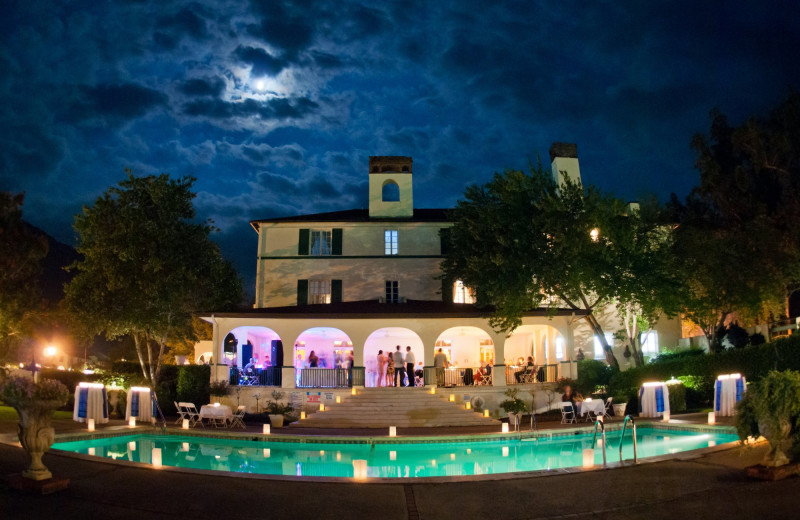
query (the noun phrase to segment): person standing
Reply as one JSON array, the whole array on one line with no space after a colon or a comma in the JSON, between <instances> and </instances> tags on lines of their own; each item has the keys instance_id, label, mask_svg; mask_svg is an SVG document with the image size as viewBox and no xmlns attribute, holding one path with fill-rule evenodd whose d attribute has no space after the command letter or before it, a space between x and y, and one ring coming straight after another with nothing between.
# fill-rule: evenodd
<instances>
[{"instance_id":1,"label":"person standing","mask_svg":"<svg viewBox=\"0 0 800 520\"><path fill-rule=\"evenodd\" d=\"M437 381L437 386L444 386L445 380L445 373L444 371L447 365L447 356L443 353L443 349L439 347L438 351L434 357L434 365L436 373Z\"/></svg>"},{"instance_id":2,"label":"person standing","mask_svg":"<svg viewBox=\"0 0 800 520\"><path fill-rule=\"evenodd\" d=\"M379 350L377 357L378 371L378 377L377 386L380 387L385 386L386 366L387 363L386 356L383 355L383 350Z\"/></svg>"},{"instance_id":3,"label":"person standing","mask_svg":"<svg viewBox=\"0 0 800 520\"><path fill-rule=\"evenodd\" d=\"M414 370L415 364L415 358L410 346L407 346L406 349L405 361L406 365L406 372L408 379L408 386L415 387L415 374Z\"/></svg>"},{"instance_id":4,"label":"person standing","mask_svg":"<svg viewBox=\"0 0 800 520\"><path fill-rule=\"evenodd\" d=\"M405 362L403 354L400 345L396 345L396 350L393 355L394 366L396 367L395 374L395 386L399 386L401 387L406 386L404 381L405 377Z\"/></svg>"}]
</instances>

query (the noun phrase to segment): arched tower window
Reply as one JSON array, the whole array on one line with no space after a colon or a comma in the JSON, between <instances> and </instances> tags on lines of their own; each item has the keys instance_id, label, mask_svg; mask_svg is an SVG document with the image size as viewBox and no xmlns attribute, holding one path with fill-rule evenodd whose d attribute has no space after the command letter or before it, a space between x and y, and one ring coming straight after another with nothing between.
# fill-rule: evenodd
<instances>
[{"instance_id":1,"label":"arched tower window","mask_svg":"<svg viewBox=\"0 0 800 520\"><path fill-rule=\"evenodd\" d=\"M400 194L399 187L396 182L391 180L387 180L383 185L382 190L382 202L396 202L400 200Z\"/></svg>"}]
</instances>

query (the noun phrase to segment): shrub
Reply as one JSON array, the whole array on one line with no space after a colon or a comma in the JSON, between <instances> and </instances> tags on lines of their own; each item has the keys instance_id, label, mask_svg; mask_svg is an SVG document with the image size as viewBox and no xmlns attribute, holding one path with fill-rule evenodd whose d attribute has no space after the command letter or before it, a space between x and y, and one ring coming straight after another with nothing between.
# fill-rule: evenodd
<instances>
[{"instance_id":1,"label":"shrub","mask_svg":"<svg viewBox=\"0 0 800 520\"><path fill-rule=\"evenodd\" d=\"M606 363L596 360L583 360L578 362L578 376L575 390L579 393L586 395L592 394L598 386L607 386L613 372L611 368Z\"/></svg>"},{"instance_id":2,"label":"shrub","mask_svg":"<svg viewBox=\"0 0 800 520\"><path fill-rule=\"evenodd\" d=\"M210 367L207 365L184 365L179 367L176 392L178 401L192 402L199 406L210 401Z\"/></svg>"},{"instance_id":3,"label":"shrub","mask_svg":"<svg viewBox=\"0 0 800 520\"><path fill-rule=\"evenodd\" d=\"M674 413L685 412L687 408L686 393L686 387L681 383L668 384L669 397L670 411Z\"/></svg>"}]
</instances>

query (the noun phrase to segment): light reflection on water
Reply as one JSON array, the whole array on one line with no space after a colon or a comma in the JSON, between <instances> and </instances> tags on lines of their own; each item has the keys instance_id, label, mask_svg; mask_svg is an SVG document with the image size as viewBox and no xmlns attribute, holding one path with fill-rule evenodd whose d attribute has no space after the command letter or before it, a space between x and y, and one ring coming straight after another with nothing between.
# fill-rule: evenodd
<instances>
[{"instance_id":1,"label":"light reflection on water","mask_svg":"<svg viewBox=\"0 0 800 520\"><path fill-rule=\"evenodd\" d=\"M354 477L354 461L367 460L366 477L396 478L480 475L554 469L581 465L583 450L591 447L592 435L582 435L534 441L506 440L442 443L388 444L339 444L266 442L235 439L203 439L195 437L143 435L117 437L54 444L52 448L86 454L93 450L95 456L151 464L152 448L162 448L162 465L197 469L278 475L337 477ZM638 457L648 457L697 449L737 440L734 434L703 434L638 428ZM618 461L619 432L612 432L607 435L607 457L610 462ZM630 436L626 436L626 445L623 449L624 459L632 459L633 453ZM595 449L595 464L602 464L602 451Z\"/></svg>"}]
</instances>

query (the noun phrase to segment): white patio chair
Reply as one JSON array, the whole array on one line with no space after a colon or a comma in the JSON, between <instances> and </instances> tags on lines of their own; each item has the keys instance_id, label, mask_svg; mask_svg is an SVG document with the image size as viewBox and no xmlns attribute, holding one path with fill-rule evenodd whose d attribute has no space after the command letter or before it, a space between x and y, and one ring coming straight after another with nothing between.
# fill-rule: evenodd
<instances>
[{"instance_id":1,"label":"white patio chair","mask_svg":"<svg viewBox=\"0 0 800 520\"><path fill-rule=\"evenodd\" d=\"M561 424L577 423L577 412L570 401L560 403L561 415L562 415Z\"/></svg>"},{"instance_id":2,"label":"white patio chair","mask_svg":"<svg viewBox=\"0 0 800 520\"><path fill-rule=\"evenodd\" d=\"M178 418L175 422L175 424L181 425L183 420L188 418L186 413L182 406L177 402L173 401L174 404L177 412L178 412Z\"/></svg>"},{"instance_id":3,"label":"white patio chair","mask_svg":"<svg viewBox=\"0 0 800 520\"><path fill-rule=\"evenodd\" d=\"M604 415L603 413L604 418L609 418L611 417L611 413L613 409L612 403L613 397L608 397L605 404Z\"/></svg>"},{"instance_id":4,"label":"white patio chair","mask_svg":"<svg viewBox=\"0 0 800 520\"><path fill-rule=\"evenodd\" d=\"M203 423L199 413L194 403L186 402L178 402L179 406L183 409L186 418L190 419L190 428L199 423L204 427L206 426Z\"/></svg>"},{"instance_id":5,"label":"white patio chair","mask_svg":"<svg viewBox=\"0 0 800 520\"><path fill-rule=\"evenodd\" d=\"M242 429L246 429L246 425L244 424L243 420L245 413L245 405L241 405L237 407L237 412L233 414L230 424L230 428L237 427L241 427Z\"/></svg>"}]
</instances>

